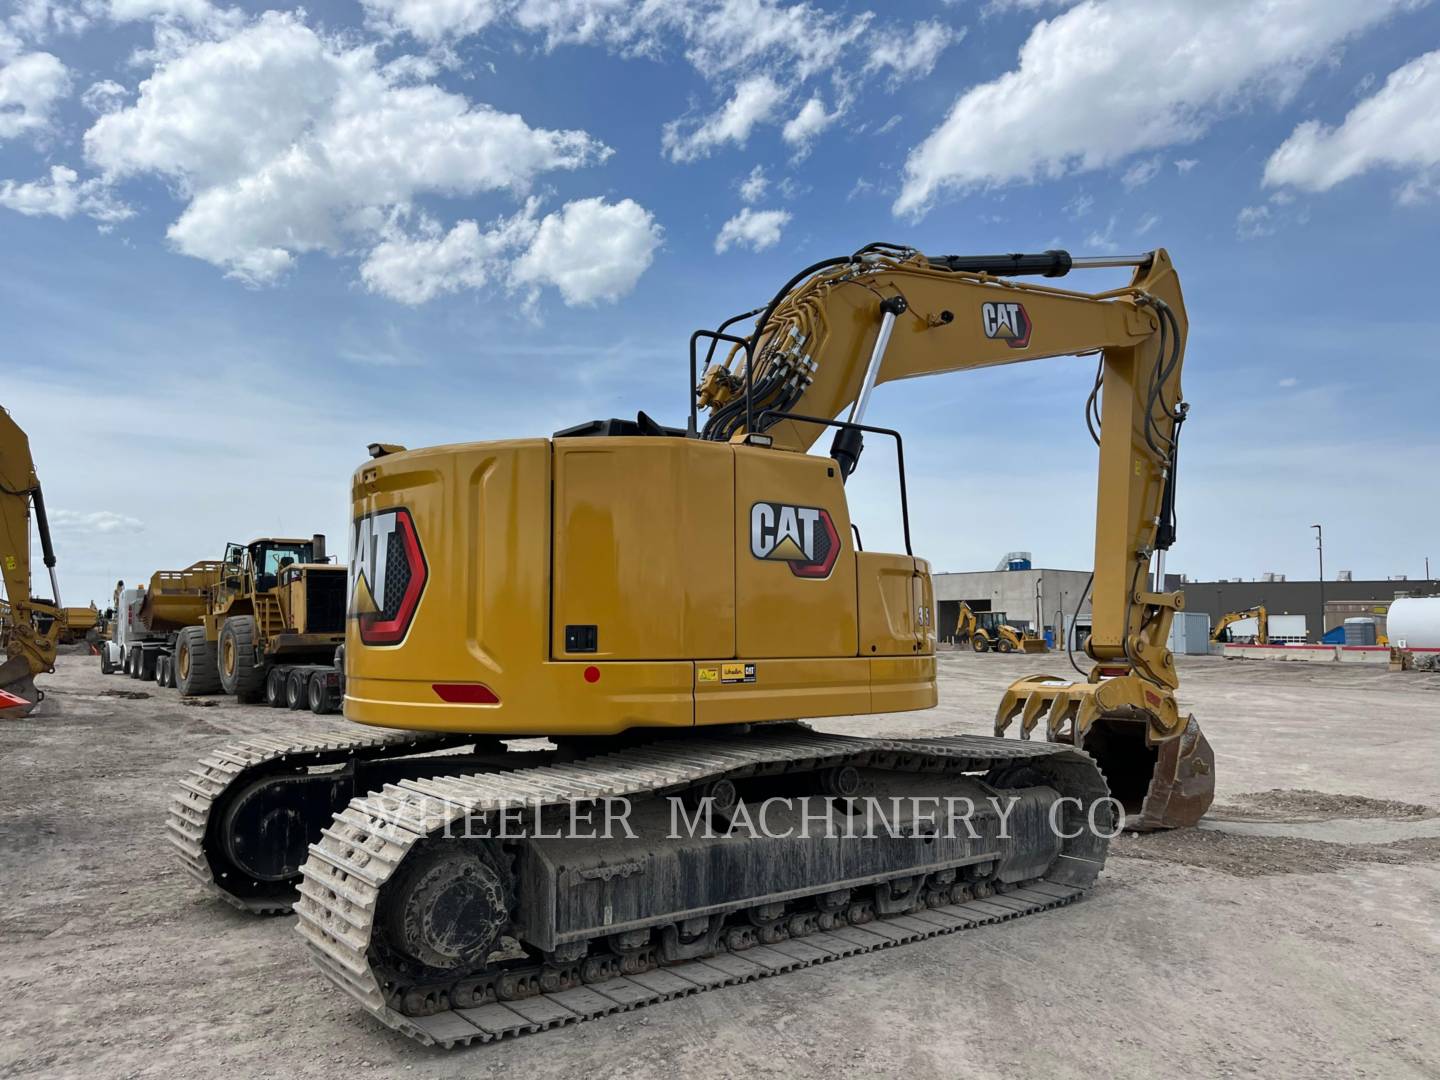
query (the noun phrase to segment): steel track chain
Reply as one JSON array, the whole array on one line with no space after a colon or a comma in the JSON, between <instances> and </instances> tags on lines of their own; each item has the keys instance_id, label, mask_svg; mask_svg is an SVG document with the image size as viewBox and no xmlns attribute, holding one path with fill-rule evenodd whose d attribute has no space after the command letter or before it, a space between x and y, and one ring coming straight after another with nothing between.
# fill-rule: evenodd
<instances>
[{"instance_id":1,"label":"steel track chain","mask_svg":"<svg viewBox=\"0 0 1440 1080\"><path fill-rule=\"evenodd\" d=\"M217 881L205 849L212 813L220 796L240 782L247 782L269 770L337 764L359 754L374 758L424 752L475 741L475 736L456 737L385 729L366 731L351 723L345 727L319 728L299 740L268 736L256 736L224 745L206 755L180 782L171 799L166 822L167 839L178 853L187 872L209 892L242 911L258 914L282 914L290 911L294 899L259 898L236 895Z\"/></svg>"},{"instance_id":2,"label":"steel track chain","mask_svg":"<svg viewBox=\"0 0 1440 1080\"><path fill-rule=\"evenodd\" d=\"M416 842L469 814L488 814L511 808L660 793L724 776L741 777L766 770L827 768L859 761L908 772L947 769L969 772L1041 759L1065 777L1065 792L1089 801L1109 794L1097 768L1086 753L1062 744L1038 744L981 736L958 736L928 740L869 739L804 731L782 735L756 734L728 739L700 737L646 745L582 760L506 773L483 773L404 781L352 802L332 820L302 866L297 929L322 972L381 1022L421 1042L449 1047L536 1031L846 956L1040 911L1070 902L1091 886L1103 863L1108 842L1089 834L1070 841L1042 880L985 899L923 910L709 957L575 988L416 1017L392 1009L368 955L381 889Z\"/></svg>"}]
</instances>

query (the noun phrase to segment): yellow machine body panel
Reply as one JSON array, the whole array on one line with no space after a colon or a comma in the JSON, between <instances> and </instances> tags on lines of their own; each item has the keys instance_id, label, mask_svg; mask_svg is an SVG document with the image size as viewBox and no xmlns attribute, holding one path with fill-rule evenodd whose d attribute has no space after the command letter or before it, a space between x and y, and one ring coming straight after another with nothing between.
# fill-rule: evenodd
<instances>
[{"instance_id":1,"label":"yellow machine body panel","mask_svg":"<svg viewBox=\"0 0 1440 1080\"><path fill-rule=\"evenodd\" d=\"M912 557L856 552L841 482L831 460L792 452L677 438L635 436L477 443L384 455L355 475L345 713L350 720L382 726L509 735L613 734L627 729L763 721L929 707L936 702L929 565Z\"/></svg>"},{"instance_id":2,"label":"yellow machine body panel","mask_svg":"<svg viewBox=\"0 0 1440 1080\"><path fill-rule=\"evenodd\" d=\"M619 660L726 658L735 656L734 454L728 445L690 440L620 437L557 440L553 446L554 504L554 586L551 654L558 658L583 657ZM601 625L605 628L590 652L571 652L566 643L566 626Z\"/></svg>"}]
</instances>

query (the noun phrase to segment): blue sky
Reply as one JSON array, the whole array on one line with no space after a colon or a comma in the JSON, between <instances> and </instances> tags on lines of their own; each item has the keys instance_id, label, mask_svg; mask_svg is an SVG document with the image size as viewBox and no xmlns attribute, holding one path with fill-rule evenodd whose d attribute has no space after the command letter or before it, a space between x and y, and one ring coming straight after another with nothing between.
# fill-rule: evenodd
<instances>
[{"instance_id":1,"label":"blue sky","mask_svg":"<svg viewBox=\"0 0 1440 1080\"><path fill-rule=\"evenodd\" d=\"M343 549L349 476L372 440L425 444L542 434L597 415L683 416L688 333L762 302L801 265L884 238L943 254L1065 247L1080 255L1168 247L1185 284L1192 329L1184 381L1192 410L1182 462L1180 538L1169 565L1197 577L1313 574L1312 521L1325 523L1328 571L1421 576L1427 554L1438 566L1435 242L1440 233L1440 15L1433 4L1336 0L915 3L879 7L744 0L447 0L330 1L301 10L214 6L206 0L9 0L0 29L0 400L29 432L56 526L66 602L104 601L115 579L218 555L225 540L326 530ZM1093 364L1066 359L882 387L869 418L906 431L916 548L940 569L988 568L1010 549L1030 549L1043 566L1088 566L1093 532L1094 455L1081 414ZM851 487L869 547L899 544L892 469L877 445ZM1099 290L1118 280L1096 273L1066 283Z\"/></svg>"}]
</instances>

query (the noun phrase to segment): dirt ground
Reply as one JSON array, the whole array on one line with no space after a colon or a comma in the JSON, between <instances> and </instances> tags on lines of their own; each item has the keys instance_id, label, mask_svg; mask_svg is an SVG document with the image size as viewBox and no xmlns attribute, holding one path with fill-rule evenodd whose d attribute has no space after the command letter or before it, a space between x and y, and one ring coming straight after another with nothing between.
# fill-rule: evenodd
<instances>
[{"instance_id":1,"label":"dirt ground","mask_svg":"<svg viewBox=\"0 0 1440 1080\"><path fill-rule=\"evenodd\" d=\"M0 1077L463 1077L503 1074L548 1077L1057 1077L1434 1077L1440 1074L1440 964L1440 674L1182 657L1182 700L1198 716L1216 752L1219 800L1204 829L1118 841L1099 885L1084 902L1042 915L876 953L498 1044L448 1052L423 1048L382 1028L331 989L307 961L289 918L252 919L201 895L171 856L162 827L171 787L204 752L229 738L305 724L307 716L232 705L182 706L174 692L100 674L94 658L63 656L38 714L0 725ZM1015 676L1065 668L1064 658L951 655L941 656L941 707L931 712L816 722L827 731L913 735L986 732L1001 691Z\"/></svg>"}]
</instances>

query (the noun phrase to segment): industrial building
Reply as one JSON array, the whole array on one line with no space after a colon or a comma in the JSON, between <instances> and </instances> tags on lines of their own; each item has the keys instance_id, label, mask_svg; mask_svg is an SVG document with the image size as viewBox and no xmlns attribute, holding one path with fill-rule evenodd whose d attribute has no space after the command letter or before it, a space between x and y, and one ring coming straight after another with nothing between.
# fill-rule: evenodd
<instances>
[{"instance_id":1,"label":"industrial building","mask_svg":"<svg viewBox=\"0 0 1440 1080\"><path fill-rule=\"evenodd\" d=\"M1009 623L1019 628L1052 635L1051 641L1064 641L1063 632L1057 633L1057 628L1079 625L1082 641L1090 626L1090 602L1087 595L1081 603L1090 575L1089 571L1033 567L1029 552L1013 552L993 571L937 573L933 575L939 636L942 641L953 638L958 620L961 602L968 603L973 612L1004 612Z\"/></svg>"},{"instance_id":2,"label":"industrial building","mask_svg":"<svg viewBox=\"0 0 1440 1080\"><path fill-rule=\"evenodd\" d=\"M1326 632L1343 626L1347 618L1374 618L1377 634L1385 634L1387 608L1396 597L1440 595L1440 579L1355 580L1342 571L1338 580L1285 580L1284 575L1272 574L1261 580L1192 581L1177 574L1166 574L1166 589L1185 591L1185 611L1207 615L1212 627L1222 615L1264 604L1271 618L1289 615L1304 618L1303 631L1280 638L1316 641ZM1052 641L1064 641L1055 628L1079 625L1082 639L1090 624L1089 597L1080 602L1090 576L1088 571L1033 567L1029 552L1013 552L992 571L944 572L934 574L939 637L943 641L954 636L961 602L966 602L974 612L1003 611L1011 625L1053 635Z\"/></svg>"},{"instance_id":3,"label":"industrial building","mask_svg":"<svg viewBox=\"0 0 1440 1080\"><path fill-rule=\"evenodd\" d=\"M1207 613L1213 622L1227 612L1245 610L1264 603L1271 618L1285 614L1304 616L1308 640L1317 641L1326 632L1343 626L1347 618L1367 617L1374 619L1378 635L1386 633L1386 612L1393 599L1405 596L1440 595L1440 579L1335 580L1286 580L1280 575L1267 575L1269 580L1182 581L1179 575L1167 575L1167 588L1184 590L1187 611Z\"/></svg>"}]
</instances>

